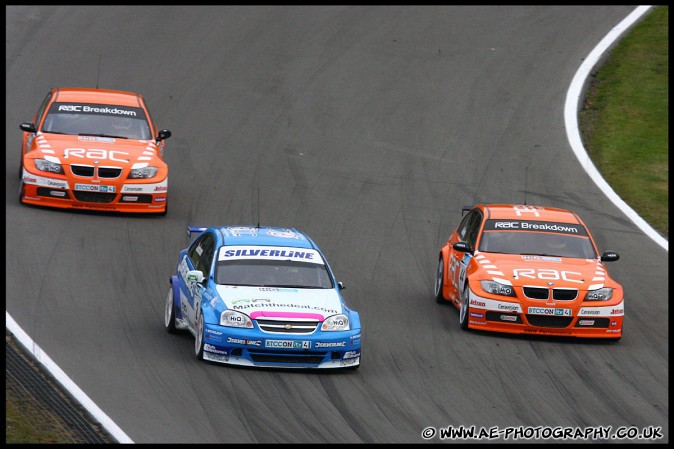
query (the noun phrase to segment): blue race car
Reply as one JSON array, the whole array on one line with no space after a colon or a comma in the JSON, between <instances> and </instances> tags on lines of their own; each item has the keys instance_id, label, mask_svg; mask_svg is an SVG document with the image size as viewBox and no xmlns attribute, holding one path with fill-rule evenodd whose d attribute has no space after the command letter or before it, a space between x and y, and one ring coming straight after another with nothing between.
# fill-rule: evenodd
<instances>
[{"instance_id":1,"label":"blue race car","mask_svg":"<svg viewBox=\"0 0 674 449\"><path fill-rule=\"evenodd\" d=\"M343 283L337 282L322 253L307 235L294 228L226 226L222 227L188 227L187 235L198 234L188 247L180 252L175 274L171 276L165 309L165 326L169 333L187 329L195 338L195 352L197 359L230 364L266 367L317 368L358 368L360 364L361 330L359 314L347 306L341 294Z\"/></svg>"}]
</instances>

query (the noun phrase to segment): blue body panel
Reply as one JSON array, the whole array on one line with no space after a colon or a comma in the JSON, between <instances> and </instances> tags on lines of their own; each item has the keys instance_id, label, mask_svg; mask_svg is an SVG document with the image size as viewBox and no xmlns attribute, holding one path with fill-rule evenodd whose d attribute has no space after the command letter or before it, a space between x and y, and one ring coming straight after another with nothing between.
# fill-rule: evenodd
<instances>
[{"instance_id":1,"label":"blue body panel","mask_svg":"<svg viewBox=\"0 0 674 449\"><path fill-rule=\"evenodd\" d=\"M361 339L360 315L345 304L340 288L325 258L313 241L305 234L293 228L247 227L227 226L214 228L188 227L188 235L197 235L211 234L215 241L215 255L224 246L236 246L240 245L309 248L316 250L322 257L342 307L341 313L349 318L350 330L336 331L322 331L320 321L314 331L308 333L272 332L260 328L257 319L252 319L253 328L242 328L221 325L221 316L227 307L218 292L213 273L217 257L211 263L210 272L204 274L204 283L186 282L188 272L195 269L188 255L189 246L180 252L175 273L171 278L174 291L174 307L176 320L180 329L188 329L193 335L197 335L196 317L200 314L204 317L203 342L203 358L208 361L251 366L306 368L329 368L358 367L360 363Z\"/></svg>"}]
</instances>

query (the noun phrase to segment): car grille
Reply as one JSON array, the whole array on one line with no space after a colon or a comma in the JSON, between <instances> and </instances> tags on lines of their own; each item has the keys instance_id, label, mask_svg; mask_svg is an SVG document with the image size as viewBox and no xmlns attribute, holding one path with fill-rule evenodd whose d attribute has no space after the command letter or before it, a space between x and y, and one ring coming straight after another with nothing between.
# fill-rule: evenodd
<instances>
[{"instance_id":1,"label":"car grille","mask_svg":"<svg viewBox=\"0 0 674 449\"><path fill-rule=\"evenodd\" d=\"M71 171L74 175L82 177L93 177L97 170L99 178L107 178L107 179L119 177L122 173L122 169L118 167L99 167L97 168L93 166L72 164L71 167Z\"/></svg>"},{"instance_id":2,"label":"car grille","mask_svg":"<svg viewBox=\"0 0 674 449\"><path fill-rule=\"evenodd\" d=\"M113 202L117 194L115 193L88 192L80 191L74 191L73 193L75 197L78 201L84 202L97 203L109 203Z\"/></svg>"},{"instance_id":3,"label":"car grille","mask_svg":"<svg viewBox=\"0 0 674 449\"><path fill-rule=\"evenodd\" d=\"M98 176L101 178L116 178L120 176L122 171L122 169L121 168L113 167L99 167L98 170Z\"/></svg>"},{"instance_id":4,"label":"car grille","mask_svg":"<svg viewBox=\"0 0 674 449\"><path fill-rule=\"evenodd\" d=\"M530 287L524 286L523 291L524 295L529 299L546 300L550 297L550 290L545 287ZM552 288L552 298L555 300L567 301L576 299L578 295L578 289L572 289Z\"/></svg>"},{"instance_id":5,"label":"car grille","mask_svg":"<svg viewBox=\"0 0 674 449\"><path fill-rule=\"evenodd\" d=\"M578 295L578 289L562 289L555 288L553 291L553 300L575 300Z\"/></svg>"},{"instance_id":6,"label":"car grille","mask_svg":"<svg viewBox=\"0 0 674 449\"><path fill-rule=\"evenodd\" d=\"M257 322L260 329L265 332L291 334L309 334L314 332L318 325L318 321L280 320L262 319L256 319Z\"/></svg>"},{"instance_id":7,"label":"car grille","mask_svg":"<svg viewBox=\"0 0 674 449\"><path fill-rule=\"evenodd\" d=\"M526 297L532 299L548 299L549 295L549 289L544 287L527 287L523 287L523 292Z\"/></svg>"},{"instance_id":8,"label":"car grille","mask_svg":"<svg viewBox=\"0 0 674 449\"><path fill-rule=\"evenodd\" d=\"M551 316L539 315L533 315L527 314L526 317L529 323L533 326L549 328L564 328L570 325L574 318L572 317Z\"/></svg>"},{"instance_id":9,"label":"car grille","mask_svg":"<svg viewBox=\"0 0 674 449\"><path fill-rule=\"evenodd\" d=\"M93 166L77 165L71 165L71 170L73 174L77 176L88 177L93 177L94 175L95 169Z\"/></svg>"},{"instance_id":10,"label":"car grille","mask_svg":"<svg viewBox=\"0 0 674 449\"><path fill-rule=\"evenodd\" d=\"M314 364L319 364L326 356L327 352L280 351L259 350L248 349L248 352L252 360L256 363L291 363Z\"/></svg>"}]
</instances>

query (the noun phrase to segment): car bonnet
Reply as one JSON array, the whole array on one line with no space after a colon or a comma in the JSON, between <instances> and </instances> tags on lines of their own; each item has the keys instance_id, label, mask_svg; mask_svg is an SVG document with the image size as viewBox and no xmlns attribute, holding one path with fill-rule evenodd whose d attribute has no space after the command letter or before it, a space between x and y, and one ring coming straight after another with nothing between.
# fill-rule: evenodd
<instances>
[{"instance_id":1,"label":"car bonnet","mask_svg":"<svg viewBox=\"0 0 674 449\"><path fill-rule=\"evenodd\" d=\"M602 262L597 259L584 259L529 255L509 255L478 252L474 257L480 272L478 275L480 279L489 279L509 285L518 286L553 286L559 288L575 288L581 290L591 290L602 288L608 280L608 275Z\"/></svg>"},{"instance_id":2,"label":"car bonnet","mask_svg":"<svg viewBox=\"0 0 674 449\"><path fill-rule=\"evenodd\" d=\"M31 147L35 157L40 157L49 161L64 165L79 164L125 166L130 165L134 167L146 166L150 162L158 163L157 146L153 140L139 140L84 136L70 135L48 135L38 132Z\"/></svg>"}]
</instances>

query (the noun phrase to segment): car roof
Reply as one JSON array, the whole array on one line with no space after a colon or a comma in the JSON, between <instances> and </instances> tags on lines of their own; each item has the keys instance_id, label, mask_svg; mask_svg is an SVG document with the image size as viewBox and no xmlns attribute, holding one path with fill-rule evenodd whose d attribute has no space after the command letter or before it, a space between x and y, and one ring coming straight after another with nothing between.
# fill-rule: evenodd
<instances>
[{"instance_id":1,"label":"car roof","mask_svg":"<svg viewBox=\"0 0 674 449\"><path fill-rule=\"evenodd\" d=\"M139 107L142 101L142 96L139 94L123 91L103 89L85 88L56 88L54 101L61 102L86 103L90 103L107 104L123 106Z\"/></svg>"},{"instance_id":2,"label":"car roof","mask_svg":"<svg viewBox=\"0 0 674 449\"><path fill-rule=\"evenodd\" d=\"M477 206L484 210L487 219L513 219L537 221L542 221L583 224L574 212L564 209L549 207L527 205L507 204L485 204Z\"/></svg>"},{"instance_id":3,"label":"car roof","mask_svg":"<svg viewBox=\"0 0 674 449\"><path fill-rule=\"evenodd\" d=\"M226 226L217 228L224 237L224 242L225 246L236 245L275 246L306 248L312 248L317 249L314 244L308 236L295 228L286 228L266 226L259 227L243 226Z\"/></svg>"}]
</instances>

